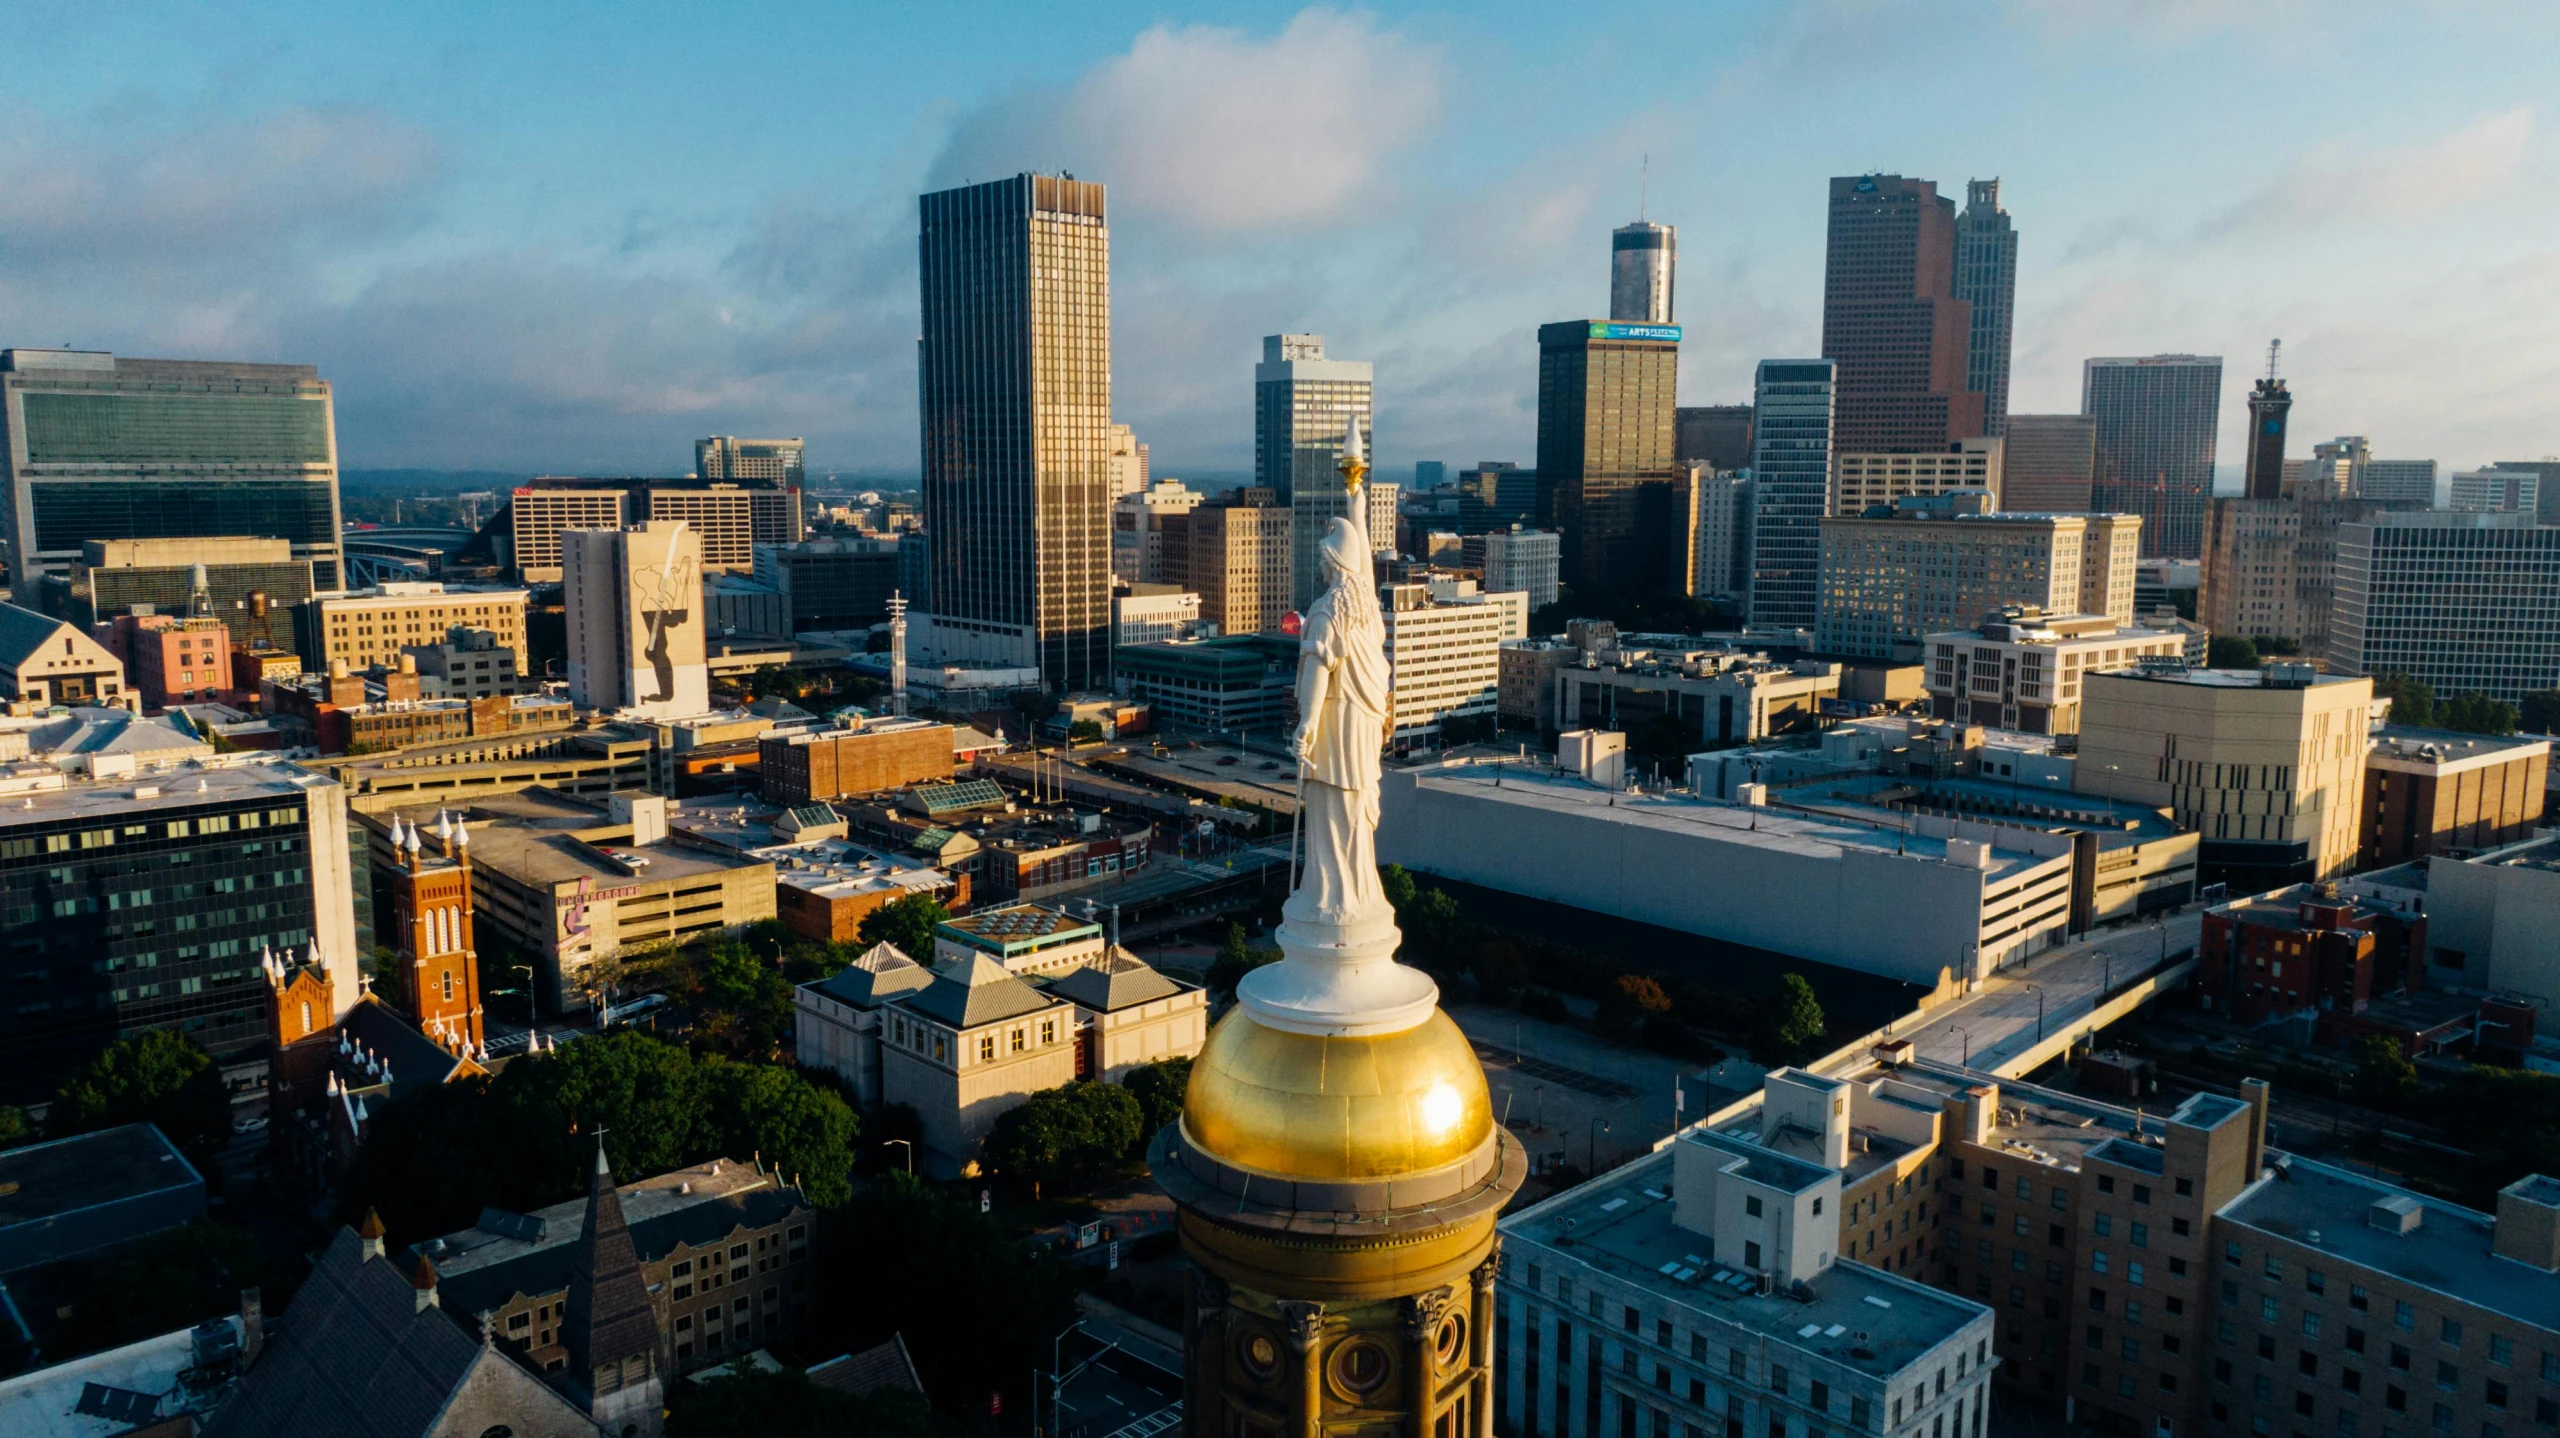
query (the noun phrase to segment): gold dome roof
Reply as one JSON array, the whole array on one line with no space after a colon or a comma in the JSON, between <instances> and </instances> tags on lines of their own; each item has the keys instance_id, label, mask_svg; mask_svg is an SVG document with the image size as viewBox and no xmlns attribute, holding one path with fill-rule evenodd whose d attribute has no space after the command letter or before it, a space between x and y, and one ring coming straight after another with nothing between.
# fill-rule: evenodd
<instances>
[{"instance_id":1,"label":"gold dome roof","mask_svg":"<svg viewBox=\"0 0 2560 1438\"><path fill-rule=\"evenodd\" d=\"M1360 1037L1318 1037L1264 1027L1239 1006L1219 1023L1194 1061L1182 1123L1199 1149L1240 1168L1298 1179L1371 1179L1429 1172L1464 1160L1488 1140L1494 1126L1488 1089L1473 1047L1452 1020L1436 1009L1424 1023L1398 1033Z\"/></svg>"}]
</instances>

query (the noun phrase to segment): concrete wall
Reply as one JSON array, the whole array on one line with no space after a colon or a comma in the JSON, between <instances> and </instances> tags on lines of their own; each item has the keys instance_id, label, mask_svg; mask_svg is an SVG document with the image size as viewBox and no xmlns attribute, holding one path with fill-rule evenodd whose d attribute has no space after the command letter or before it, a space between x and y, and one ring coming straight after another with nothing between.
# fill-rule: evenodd
<instances>
[{"instance_id":1,"label":"concrete wall","mask_svg":"<svg viewBox=\"0 0 2560 1438\"><path fill-rule=\"evenodd\" d=\"M2526 995L2547 1012L2560 1007L2560 936L2560 873L2531 867L2456 862L2439 856L2428 864L2427 931L2429 973L2436 973L2436 955L2450 950L2463 954L2462 986L2479 989L2511 990Z\"/></svg>"},{"instance_id":2,"label":"concrete wall","mask_svg":"<svg viewBox=\"0 0 2560 1438\"><path fill-rule=\"evenodd\" d=\"M1473 793L1473 785L1432 784L1425 769L1386 773L1378 848L1381 861L1506 891L1825 962L1935 988L1948 971L1963 972L1980 938L1985 873L1944 861L1749 835L1737 842L1702 824L1687 834L1616 820L1606 808L1583 813L1517 806Z\"/></svg>"}]
</instances>

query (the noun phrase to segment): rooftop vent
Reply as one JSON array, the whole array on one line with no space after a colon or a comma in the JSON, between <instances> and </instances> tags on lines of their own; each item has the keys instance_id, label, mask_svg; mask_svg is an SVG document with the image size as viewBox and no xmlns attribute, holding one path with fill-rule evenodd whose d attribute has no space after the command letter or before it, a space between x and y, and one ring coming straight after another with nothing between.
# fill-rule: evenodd
<instances>
[{"instance_id":1,"label":"rooftop vent","mask_svg":"<svg viewBox=\"0 0 2560 1438\"><path fill-rule=\"evenodd\" d=\"M2423 1215L2423 1205L2413 1198L2405 1195L2393 1195L2373 1202L2368 1211L2368 1226L2399 1235L2405 1235L2419 1228Z\"/></svg>"}]
</instances>

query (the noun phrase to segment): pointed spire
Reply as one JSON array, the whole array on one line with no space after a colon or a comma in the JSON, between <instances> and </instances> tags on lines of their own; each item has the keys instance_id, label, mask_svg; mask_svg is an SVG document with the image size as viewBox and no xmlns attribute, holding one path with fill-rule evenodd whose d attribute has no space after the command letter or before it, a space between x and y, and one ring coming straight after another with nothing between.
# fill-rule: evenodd
<instances>
[{"instance_id":1,"label":"pointed spire","mask_svg":"<svg viewBox=\"0 0 2560 1438\"><path fill-rule=\"evenodd\" d=\"M1339 457L1346 463L1359 463L1365 461L1365 445L1358 413L1354 411L1350 416Z\"/></svg>"},{"instance_id":2,"label":"pointed spire","mask_svg":"<svg viewBox=\"0 0 2560 1438\"><path fill-rule=\"evenodd\" d=\"M376 1210L369 1207L357 1229L362 1259L368 1260L382 1257L384 1253L385 1228Z\"/></svg>"},{"instance_id":3,"label":"pointed spire","mask_svg":"<svg viewBox=\"0 0 2560 1438\"><path fill-rule=\"evenodd\" d=\"M389 829L389 842L395 850L402 848L404 843L402 821L396 812L392 818Z\"/></svg>"},{"instance_id":4,"label":"pointed spire","mask_svg":"<svg viewBox=\"0 0 2560 1438\"><path fill-rule=\"evenodd\" d=\"M425 1255L421 1254L411 1275L411 1280L416 1296L416 1311L422 1311L431 1306L440 1306L438 1291L438 1274L433 1264Z\"/></svg>"},{"instance_id":5,"label":"pointed spire","mask_svg":"<svg viewBox=\"0 0 2560 1438\"><path fill-rule=\"evenodd\" d=\"M560 1339L570 1352L569 1380L581 1399L591 1406L599 1388L598 1375L613 1374L613 1387L632 1386L625 1373L635 1360L654 1385L659 1335L645 1280L610 1171L600 1132L582 1239L572 1267Z\"/></svg>"},{"instance_id":6,"label":"pointed spire","mask_svg":"<svg viewBox=\"0 0 2560 1438\"><path fill-rule=\"evenodd\" d=\"M355 1100L353 1112L354 1120L359 1127L369 1123L369 1111L365 1100L360 1094Z\"/></svg>"}]
</instances>

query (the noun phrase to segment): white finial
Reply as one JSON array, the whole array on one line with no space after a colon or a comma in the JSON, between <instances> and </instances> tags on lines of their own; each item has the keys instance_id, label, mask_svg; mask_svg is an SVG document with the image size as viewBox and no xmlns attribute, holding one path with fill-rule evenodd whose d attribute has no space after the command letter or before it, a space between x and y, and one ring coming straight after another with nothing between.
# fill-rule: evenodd
<instances>
[{"instance_id":1,"label":"white finial","mask_svg":"<svg viewBox=\"0 0 2560 1438\"><path fill-rule=\"evenodd\" d=\"M403 827L401 818L395 813L391 821L389 829L389 839L391 846L397 849L403 846Z\"/></svg>"},{"instance_id":2,"label":"white finial","mask_svg":"<svg viewBox=\"0 0 2560 1438\"><path fill-rule=\"evenodd\" d=\"M1365 460L1365 447L1359 415L1355 410L1350 416L1341 451L1341 459L1356 462Z\"/></svg>"},{"instance_id":3,"label":"white finial","mask_svg":"<svg viewBox=\"0 0 2560 1438\"><path fill-rule=\"evenodd\" d=\"M422 845L420 840L418 828L413 825L408 830L405 847L410 854L415 855L420 852Z\"/></svg>"},{"instance_id":4,"label":"white finial","mask_svg":"<svg viewBox=\"0 0 2560 1438\"><path fill-rule=\"evenodd\" d=\"M335 1070L331 1070L326 1073L325 1093L330 1096L335 1096L341 1090Z\"/></svg>"},{"instance_id":5,"label":"white finial","mask_svg":"<svg viewBox=\"0 0 2560 1438\"><path fill-rule=\"evenodd\" d=\"M457 845L467 848L468 840L468 829L465 823L457 821L454 826L454 839Z\"/></svg>"},{"instance_id":6,"label":"white finial","mask_svg":"<svg viewBox=\"0 0 2560 1438\"><path fill-rule=\"evenodd\" d=\"M452 836L452 823L450 817L444 810L440 809L438 827L436 831L437 837L441 840L449 842Z\"/></svg>"},{"instance_id":7,"label":"white finial","mask_svg":"<svg viewBox=\"0 0 2560 1438\"><path fill-rule=\"evenodd\" d=\"M380 1075L381 1081L386 1085L393 1083L392 1069L390 1063L386 1062L381 1065Z\"/></svg>"},{"instance_id":8,"label":"white finial","mask_svg":"<svg viewBox=\"0 0 2560 1438\"><path fill-rule=\"evenodd\" d=\"M353 1115L355 1122L361 1125L369 1121L369 1113L365 1100L359 1095L355 1100Z\"/></svg>"}]
</instances>

